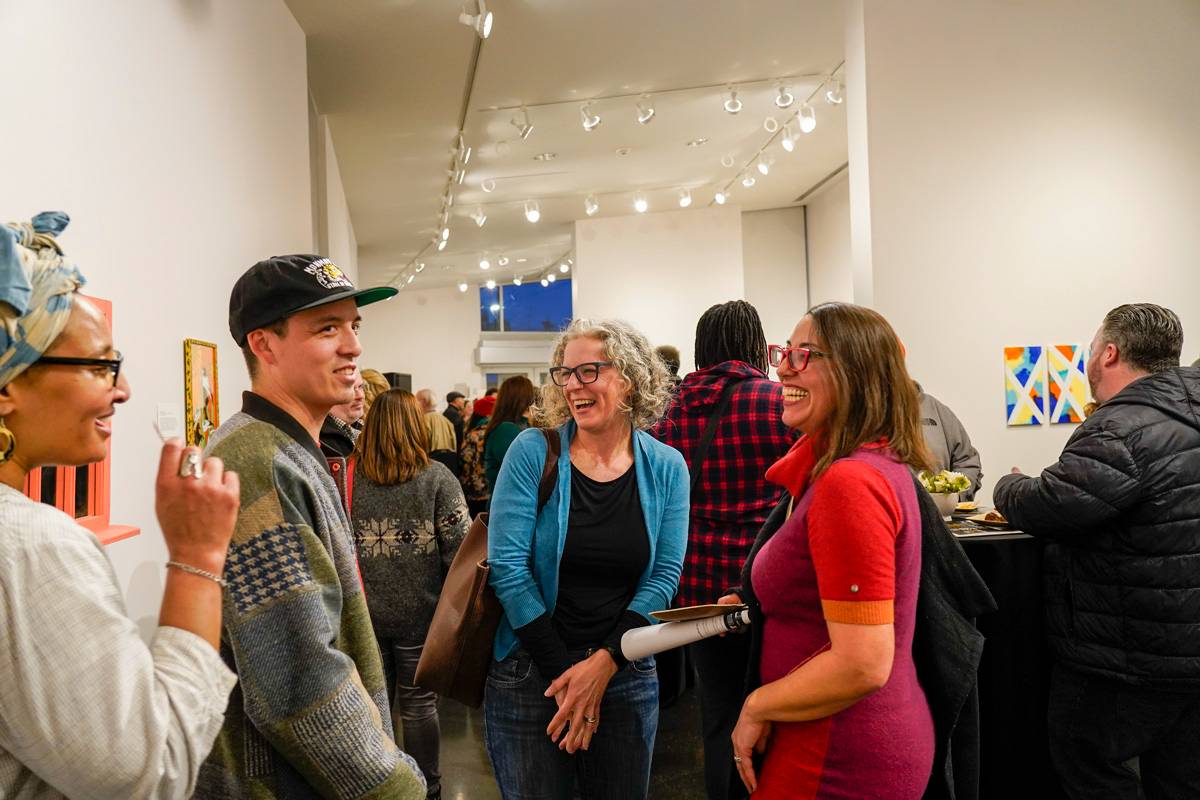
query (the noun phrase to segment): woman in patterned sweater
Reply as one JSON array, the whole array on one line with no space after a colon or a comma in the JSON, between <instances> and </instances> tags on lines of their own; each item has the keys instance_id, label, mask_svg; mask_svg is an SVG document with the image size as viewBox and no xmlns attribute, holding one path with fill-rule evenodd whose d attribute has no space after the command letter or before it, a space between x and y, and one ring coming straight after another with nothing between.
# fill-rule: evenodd
<instances>
[{"instance_id":1,"label":"woman in patterned sweater","mask_svg":"<svg viewBox=\"0 0 1200 800\"><path fill-rule=\"evenodd\" d=\"M397 734L403 728L405 749L416 759L426 778L429 798L440 798L439 731L436 694L414 686L414 674L445 575L469 526L469 516L460 483L447 467L428 458L428 429L416 398L406 390L394 389L379 395L372 405L353 457L350 511L360 567L373 626L382 651Z\"/></svg>"}]
</instances>

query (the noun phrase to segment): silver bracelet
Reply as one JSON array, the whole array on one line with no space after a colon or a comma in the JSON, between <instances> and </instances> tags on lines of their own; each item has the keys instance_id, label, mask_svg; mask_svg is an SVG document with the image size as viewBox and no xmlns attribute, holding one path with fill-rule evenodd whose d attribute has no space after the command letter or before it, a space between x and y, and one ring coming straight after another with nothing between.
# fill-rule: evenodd
<instances>
[{"instance_id":1,"label":"silver bracelet","mask_svg":"<svg viewBox=\"0 0 1200 800\"><path fill-rule=\"evenodd\" d=\"M221 576L178 561L168 561L165 565L169 568L175 568L187 573L195 575L212 581L218 584L223 589L227 587L227 581Z\"/></svg>"}]
</instances>

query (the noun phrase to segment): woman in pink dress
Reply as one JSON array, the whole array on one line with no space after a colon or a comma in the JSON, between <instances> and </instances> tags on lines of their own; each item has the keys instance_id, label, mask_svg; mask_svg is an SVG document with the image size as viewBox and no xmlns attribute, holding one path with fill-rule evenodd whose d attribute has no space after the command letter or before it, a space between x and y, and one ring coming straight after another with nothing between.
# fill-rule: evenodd
<instances>
[{"instance_id":1,"label":"woman in pink dress","mask_svg":"<svg viewBox=\"0 0 1200 800\"><path fill-rule=\"evenodd\" d=\"M912 644L921 566L921 520L911 470L926 468L930 459L920 427L918 398L893 329L876 311L848 304L830 303L816 306L797 325L787 345L770 347L770 359L784 385L784 423L806 434L766 475L790 494L790 512L780 526L766 525L745 565L742 594L755 610L756 636L761 636L758 688L748 695L732 737L735 765L754 798L918 800L929 780L935 748L931 711L913 665ZM756 770L754 752L765 754Z\"/></svg>"}]
</instances>

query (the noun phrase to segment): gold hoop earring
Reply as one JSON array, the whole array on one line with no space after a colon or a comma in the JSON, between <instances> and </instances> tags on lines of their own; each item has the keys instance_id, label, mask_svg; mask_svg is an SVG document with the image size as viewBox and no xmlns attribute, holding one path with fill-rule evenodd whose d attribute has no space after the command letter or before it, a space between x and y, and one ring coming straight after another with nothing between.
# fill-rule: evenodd
<instances>
[{"instance_id":1,"label":"gold hoop earring","mask_svg":"<svg viewBox=\"0 0 1200 800\"><path fill-rule=\"evenodd\" d=\"M15 449L16 439L15 435L5 425L3 418L0 418L0 465L6 463L11 457Z\"/></svg>"}]
</instances>

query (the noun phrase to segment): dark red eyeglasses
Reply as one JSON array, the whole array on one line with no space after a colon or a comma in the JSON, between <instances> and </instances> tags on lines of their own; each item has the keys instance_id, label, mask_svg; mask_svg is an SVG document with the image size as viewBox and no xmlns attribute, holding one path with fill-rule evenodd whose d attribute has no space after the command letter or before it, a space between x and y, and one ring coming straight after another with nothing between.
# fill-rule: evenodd
<instances>
[{"instance_id":1,"label":"dark red eyeglasses","mask_svg":"<svg viewBox=\"0 0 1200 800\"><path fill-rule=\"evenodd\" d=\"M786 359L792 371L801 372L806 370L812 357L823 358L828 358L829 354L814 349L810 347L785 347L777 345L768 345L768 359L770 366L778 368Z\"/></svg>"}]
</instances>

